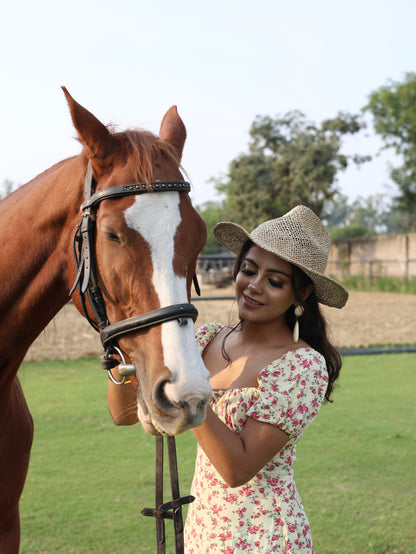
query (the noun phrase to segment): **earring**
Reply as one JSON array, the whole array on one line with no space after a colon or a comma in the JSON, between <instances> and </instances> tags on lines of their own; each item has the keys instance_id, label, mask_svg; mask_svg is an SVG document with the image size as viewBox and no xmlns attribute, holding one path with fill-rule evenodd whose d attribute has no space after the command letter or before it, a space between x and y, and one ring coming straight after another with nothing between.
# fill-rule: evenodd
<instances>
[{"instance_id":1,"label":"earring","mask_svg":"<svg viewBox=\"0 0 416 554\"><path fill-rule=\"evenodd\" d=\"M298 304L295 308L294 313L296 318L293 330L293 339L294 343L297 343L299 339L299 323L298 318L302 316L304 310L303 306L299 305Z\"/></svg>"}]
</instances>

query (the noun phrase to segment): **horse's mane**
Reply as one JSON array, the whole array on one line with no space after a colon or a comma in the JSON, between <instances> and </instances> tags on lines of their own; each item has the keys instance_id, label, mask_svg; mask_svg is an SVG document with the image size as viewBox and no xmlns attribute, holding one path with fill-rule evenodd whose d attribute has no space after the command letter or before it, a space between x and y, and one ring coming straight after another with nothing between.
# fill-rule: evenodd
<instances>
[{"instance_id":1,"label":"horse's mane","mask_svg":"<svg viewBox=\"0 0 416 554\"><path fill-rule=\"evenodd\" d=\"M149 184L154 178L153 170L155 162L158 165L158 160L162 161L162 158L166 158L172 161L178 167L180 167L180 160L176 151L170 144L162 140L151 132L139 129L130 129L113 135L117 140L124 144L128 151L135 161L137 174L136 178Z\"/></svg>"}]
</instances>

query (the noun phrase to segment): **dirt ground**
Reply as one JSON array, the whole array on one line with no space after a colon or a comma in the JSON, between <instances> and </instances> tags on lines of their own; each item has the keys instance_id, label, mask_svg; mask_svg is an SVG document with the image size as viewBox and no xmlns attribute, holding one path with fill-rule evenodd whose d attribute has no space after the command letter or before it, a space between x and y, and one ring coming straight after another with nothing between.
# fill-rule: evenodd
<instances>
[{"instance_id":1,"label":"dirt ground","mask_svg":"<svg viewBox=\"0 0 416 554\"><path fill-rule=\"evenodd\" d=\"M354 347L385 344L416 344L416 295L403 295L387 293L378 293L352 292L346 306L341 310L323 307L334 343L339 347ZM75 359L81 357L100 357L102 350L98 335L89 325L72 304L68 304L54 319L32 345L26 357L27 360L58 359ZM199 312L197 326L212 321L228 324L236 321L235 305L232 300L195 300L194 303ZM219 289L209 285L202 285L202 297L220 297L233 295L233 287Z\"/></svg>"}]
</instances>

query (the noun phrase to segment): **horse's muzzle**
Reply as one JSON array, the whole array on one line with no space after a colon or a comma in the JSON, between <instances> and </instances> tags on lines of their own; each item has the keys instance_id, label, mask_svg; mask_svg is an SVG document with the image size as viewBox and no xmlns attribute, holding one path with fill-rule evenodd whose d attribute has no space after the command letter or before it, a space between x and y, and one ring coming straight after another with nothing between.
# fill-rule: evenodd
<instances>
[{"instance_id":1,"label":"horse's muzzle","mask_svg":"<svg viewBox=\"0 0 416 554\"><path fill-rule=\"evenodd\" d=\"M189 387L182 387L177 383L162 378L155 384L152 396L152 406L148 406L148 409L152 424L160 433L170 435L177 435L193 427L198 426L203 423L206 413L206 409L211 389L208 381L201 386L196 390Z\"/></svg>"}]
</instances>

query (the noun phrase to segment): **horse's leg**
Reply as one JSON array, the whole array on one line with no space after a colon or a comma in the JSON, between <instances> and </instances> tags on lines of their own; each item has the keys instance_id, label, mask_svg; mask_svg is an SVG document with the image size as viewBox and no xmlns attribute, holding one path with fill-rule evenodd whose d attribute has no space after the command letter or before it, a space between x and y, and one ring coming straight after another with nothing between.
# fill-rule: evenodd
<instances>
[{"instance_id":1,"label":"horse's leg","mask_svg":"<svg viewBox=\"0 0 416 554\"><path fill-rule=\"evenodd\" d=\"M19 554L20 536L20 522L19 509L17 505L15 509L9 518L2 526L0 530L0 554Z\"/></svg>"},{"instance_id":2,"label":"horse's leg","mask_svg":"<svg viewBox=\"0 0 416 554\"><path fill-rule=\"evenodd\" d=\"M7 398L0 398L1 425L0 430L0 548L0 554L17 554L19 550L20 534L19 501L25 481L27 473L33 436L33 421L24 397L19 381L15 378Z\"/></svg>"}]
</instances>

